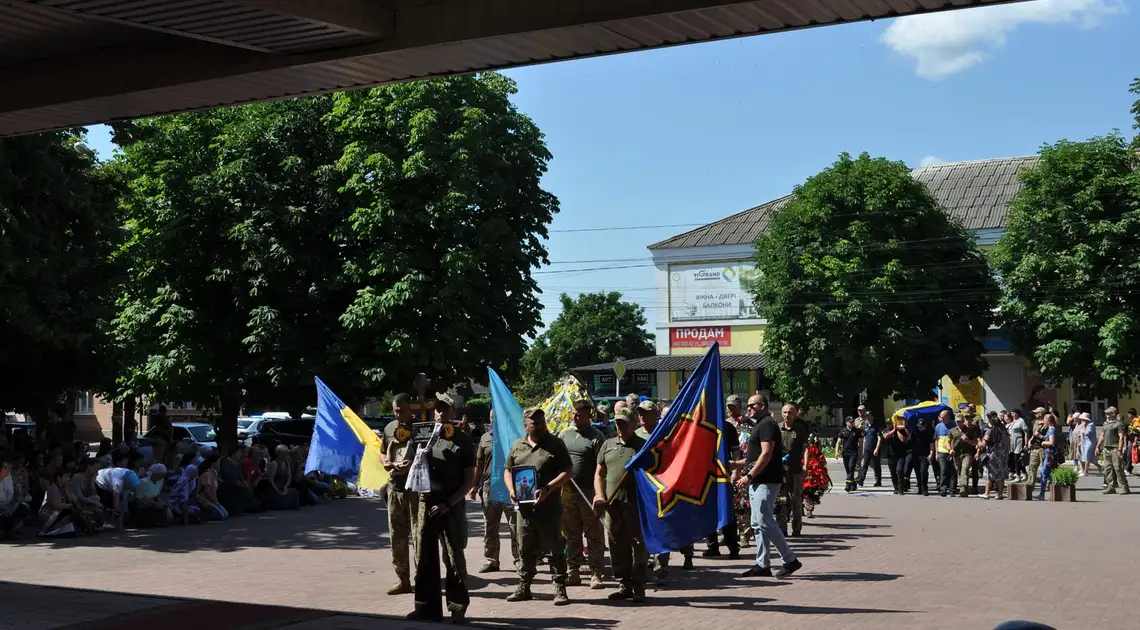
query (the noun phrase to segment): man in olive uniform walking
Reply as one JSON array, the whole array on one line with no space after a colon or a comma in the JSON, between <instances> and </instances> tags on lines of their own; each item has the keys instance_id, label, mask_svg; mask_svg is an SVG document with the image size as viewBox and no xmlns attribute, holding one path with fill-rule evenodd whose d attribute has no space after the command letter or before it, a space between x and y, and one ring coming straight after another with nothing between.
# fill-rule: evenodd
<instances>
[{"instance_id":1,"label":"man in olive uniform walking","mask_svg":"<svg viewBox=\"0 0 1140 630\"><path fill-rule=\"evenodd\" d=\"M636 603L644 602L647 577L648 558L639 519L635 477L625 474L625 466L644 446L645 440L634 433L635 423L629 410L624 408L615 413L614 418L618 435L605 441L599 450L595 474L593 508L598 517L604 516L614 575L619 583L619 591L609 594L608 599L613 601L629 599Z\"/></svg>"},{"instance_id":2,"label":"man in olive uniform walking","mask_svg":"<svg viewBox=\"0 0 1140 630\"><path fill-rule=\"evenodd\" d=\"M482 508L485 519L484 536L484 555L487 561L478 569L478 573L488 573L500 570L500 524L504 515L506 516L511 545L511 551L516 571L519 567L519 551L515 529L516 513L513 507L491 500L491 484L493 437L492 439L494 412L490 411L490 418L485 431L481 437L476 452L476 469L475 473L478 484ZM476 491L473 487L468 499L475 500Z\"/></svg>"},{"instance_id":3,"label":"man in olive uniform walking","mask_svg":"<svg viewBox=\"0 0 1140 630\"><path fill-rule=\"evenodd\" d=\"M801 537L803 510L802 496L804 477L804 461L809 433L807 422L800 415L800 408L796 406L796 413L780 424L781 438L783 453L787 454L787 471L784 490L788 497L789 506L791 513L792 537Z\"/></svg>"},{"instance_id":4,"label":"man in olive uniform walking","mask_svg":"<svg viewBox=\"0 0 1140 630\"><path fill-rule=\"evenodd\" d=\"M434 412L440 433L431 448L428 461L431 492L420 494L417 526L415 536L418 561L415 582L415 609L407 618L413 620L442 621L440 554L441 546L443 551L443 562L446 569L445 592L447 607L454 621L463 623L470 602L464 549L467 542L467 526L465 508L465 497L474 485L475 449L468 434L455 426L455 410L459 400L451 394L437 394Z\"/></svg>"},{"instance_id":5,"label":"man in olive uniform walking","mask_svg":"<svg viewBox=\"0 0 1140 630\"><path fill-rule=\"evenodd\" d=\"M1041 444L1046 429L1044 419L1046 412L1045 407L1038 407L1033 410L1034 418L1032 426L1032 432L1029 437L1029 460L1027 468L1027 487L1029 494L1033 494L1036 483L1044 457L1044 449Z\"/></svg>"},{"instance_id":6,"label":"man in olive uniform walking","mask_svg":"<svg viewBox=\"0 0 1140 630\"><path fill-rule=\"evenodd\" d=\"M568 568L568 586L578 586L582 584L580 568L587 559L591 574L590 589L604 589L603 577L605 544L603 540L601 525L592 508L594 496L594 480L598 457L598 451L605 439L599 430L593 426L594 406L590 400L582 399L574 403L573 424L564 429L560 437L565 444L572 462L572 482L562 488L563 515L562 527L567 540ZM583 536L587 542L588 560L583 553Z\"/></svg>"},{"instance_id":7,"label":"man in olive uniform walking","mask_svg":"<svg viewBox=\"0 0 1140 630\"><path fill-rule=\"evenodd\" d=\"M504 474L504 479L513 502L518 503L512 469L519 466L529 466L535 469L536 502L519 505L516 526L520 549L520 582L515 591L506 598L510 602L532 600L531 585L537 573L537 565L539 558L548 552L555 588L554 604L558 606L570 604L566 589L567 584L566 541L561 529L562 517L561 489L571 478L572 463L565 444L549 433L543 409L532 408L524 411L524 427L526 434L515 442L508 454Z\"/></svg>"},{"instance_id":8,"label":"man in olive uniform walking","mask_svg":"<svg viewBox=\"0 0 1140 630\"><path fill-rule=\"evenodd\" d=\"M958 425L951 429L950 434L956 469L958 473L958 497L969 497L970 474L973 466L980 434L980 429L972 423L968 415L964 415Z\"/></svg>"},{"instance_id":9,"label":"man in olive uniform walking","mask_svg":"<svg viewBox=\"0 0 1140 630\"><path fill-rule=\"evenodd\" d=\"M637 411L641 427L635 430L635 434L645 440L649 438L659 421L660 413L656 403L651 400L647 400L638 404ZM664 584L667 579L670 560L670 553L656 554L650 558L650 567L658 584ZM693 562L694 548L690 543L679 550L684 558L683 570L693 569Z\"/></svg>"},{"instance_id":10,"label":"man in olive uniform walking","mask_svg":"<svg viewBox=\"0 0 1140 630\"><path fill-rule=\"evenodd\" d=\"M1106 411L1107 419L1102 428L1101 435L1097 446L1098 450L1102 449L1106 460L1105 473L1105 488L1102 494L1116 494L1119 487L1119 494L1130 494L1124 463L1124 456L1129 428L1121 419L1116 407L1109 407Z\"/></svg>"},{"instance_id":11,"label":"man in olive uniform walking","mask_svg":"<svg viewBox=\"0 0 1140 630\"><path fill-rule=\"evenodd\" d=\"M392 404L396 419L385 426L383 431L381 461L384 468L390 473L386 500L393 567L399 581L387 590L388 595L411 593L412 589L409 548L412 544L412 532L417 526L419 494L405 490L407 474L417 448L412 441L412 424L414 420L410 405L411 397L406 392L395 395Z\"/></svg>"}]
</instances>

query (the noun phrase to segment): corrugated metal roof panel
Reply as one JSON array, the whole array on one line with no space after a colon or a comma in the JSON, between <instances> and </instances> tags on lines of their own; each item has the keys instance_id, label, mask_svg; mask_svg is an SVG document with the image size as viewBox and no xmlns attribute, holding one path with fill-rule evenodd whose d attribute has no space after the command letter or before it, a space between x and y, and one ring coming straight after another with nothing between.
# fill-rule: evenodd
<instances>
[{"instance_id":1,"label":"corrugated metal roof panel","mask_svg":"<svg viewBox=\"0 0 1140 630\"><path fill-rule=\"evenodd\" d=\"M250 49L286 53L353 45L379 39L329 25L223 0L105 0L97 3L87 0L24 0L29 3L60 10L60 15L66 14L133 23L143 27L191 35L210 41L225 42Z\"/></svg>"},{"instance_id":2,"label":"corrugated metal roof panel","mask_svg":"<svg viewBox=\"0 0 1140 630\"><path fill-rule=\"evenodd\" d=\"M1019 177L1021 173L1037 164L1038 156L1029 156L933 165L912 169L912 176L925 184L938 202L969 229L1004 228L1009 202L1021 187ZM767 227L773 212L785 206L793 197L789 195L651 245L650 250L725 245L751 244Z\"/></svg>"}]
</instances>

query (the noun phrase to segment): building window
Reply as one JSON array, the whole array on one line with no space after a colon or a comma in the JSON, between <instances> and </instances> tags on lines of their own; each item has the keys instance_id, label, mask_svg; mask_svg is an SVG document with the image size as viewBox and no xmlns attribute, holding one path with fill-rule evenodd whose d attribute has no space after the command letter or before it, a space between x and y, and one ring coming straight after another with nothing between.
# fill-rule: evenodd
<instances>
[{"instance_id":1,"label":"building window","mask_svg":"<svg viewBox=\"0 0 1140 630\"><path fill-rule=\"evenodd\" d=\"M77 414L90 414L94 413L94 396L92 392L88 391L82 391L77 393L75 401L74 412Z\"/></svg>"}]
</instances>

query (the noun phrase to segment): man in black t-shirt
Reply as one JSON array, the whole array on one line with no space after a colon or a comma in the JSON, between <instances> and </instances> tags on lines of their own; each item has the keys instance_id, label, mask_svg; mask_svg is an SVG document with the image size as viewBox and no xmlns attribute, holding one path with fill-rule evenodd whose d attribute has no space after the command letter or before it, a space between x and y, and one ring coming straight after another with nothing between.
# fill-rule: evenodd
<instances>
[{"instance_id":1,"label":"man in black t-shirt","mask_svg":"<svg viewBox=\"0 0 1140 630\"><path fill-rule=\"evenodd\" d=\"M834 451L842 456L846 474L846 480L845 491L852 492L857 488L855 477L863 434L861 429L855 427L854 418L848 416L845 420L845 427L839 431Z\"/></svg>"},{"instance_id":2,"label":"man in black t-shirt","mask_svg":"<svg viewBox=\"0 0 1140 630\"><path fill-rule=\"evenodd\" d=\"M769 554L769 543L775 545L784 565L774 576L783 578L792 574L802 567L779 528L774 512L776 503L784 477L784 468L781 430L773 418L765 417L757 423L749 438L745 471L736 483L738 487L748 487L751 503L753 528L757 534L757 549L756 564L742 575L746 577L772 577ZM798 411L794 405L788 404L783 407L782 415L787 423L795 418Z\"/></svg>"}]
</instances>

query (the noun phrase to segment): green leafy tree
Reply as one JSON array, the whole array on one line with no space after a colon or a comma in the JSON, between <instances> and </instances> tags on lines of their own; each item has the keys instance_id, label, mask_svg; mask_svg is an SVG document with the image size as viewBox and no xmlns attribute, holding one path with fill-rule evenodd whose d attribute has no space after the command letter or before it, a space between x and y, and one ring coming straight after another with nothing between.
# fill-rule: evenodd
<instances>
[{"instance_id":1,"label":"green leafy tree","mask_svg":"<svg viewBox=\"0 0 1140 630\"><path fill-rule=\"evenodd\" d=\"M93 152L85 146L82 130L68 130L35 135L0 139L0 360L7 368L0 383L0 409L18 409L41 417L53 405L66 400L69 390L111 388L108 341L101 325L112 315L115 269L108 259L120 237L116 197L120 190L114 177L100 166Z\"/></svg>"},{"instance_id":2,"label":"green leafy tree","mask_svg":"<svg viewBox=\"0 0 1140 630\"><path fill-rule=\"evenodd\" d=\"M1077 386L1105 396L1129 390L1140 373L1140 318L1134 313L1140 290L1140 265L1134 253L1140 238L1140 176L1137 172L1138 161L1123 136L1115 134L1082 142L1063 141L1042 147L1040 164L1022 175L1023 188L1012 202L1005 234L990 255L1002 278L1001 313L1016 350L1033 359L1044 375L1057 379L1072 377Z\"/></svg>"},{"instance_id":3,"label":"green leafy tree","mask_svg":"<svg viewBox=\"0 0 1140 630\"><path fill-rule=\"evenodd\" d=\"M538 184L550 157L537 126L510 103L514 82L492 73L154 119L115 129L124 142L120 164L133 186L125 202L130 240L120 253L130 269L115 330L139 367L124 376L123 387L220 407L220 439L232 439L237 414L243 406L277 405L299 410L315 401L312 377L318 375L351 404L369 396L409 389L415 373L426 372L439 385L485 376L485 365L518 362L541 321L531 270L547 260L542 242L558 201Z\"/></svg>"},{"instance_id":4,"label":"green leafy tree","mask_svg":"<svg viewBox=\"0 0 1140 630\"><path fill-rule=\"evenodd\" d=\"M766 356L766 370L782 398L820 405L846 404L865 389L872 405L893 394L909 398L927 398L942 376L979 375L986 367L982 340L992 321L998 292L985 260L968 231L948 215L904 164L862 154L857 160L843 153L834 164L796 188L794 199L772 217L768 230L756 241L759 277L753 286L758 311L768 322L762 349Z\"/></svg>"},{"instance_id":5,"label":"green leafy tree","mask_svg":"<svg viewBox=\"0 0 1140 630\"><path fill-rule=\"evenodd\" d=\"M1133 150L1140 151L1140 78L1137 78L1132 81L1129 92L1137 97L1137 100L1133 103L1130 111L1135 120L1133 128L1137 130L1137 135L1133 138L1132 147Z\"/></svg>"},{"instance_id":6,"label":"green leafy tree","mask_svg":"<svg viewBox=\"0 0 1140 630\"><path fill-rule=\"evenodd\" d=\"M654 335L645 331L646 321L643 308L635 304L622 301L622 295L617 292L584 293L573 299L565 293L560 296L561 312L543 334L539 336L523 358L522 366L523 380L522 395L536 396L549 395L554 382L570 369L591 364L614 361L618 358L636 358L654 354Z\"/></svg>"}]
</instances>

